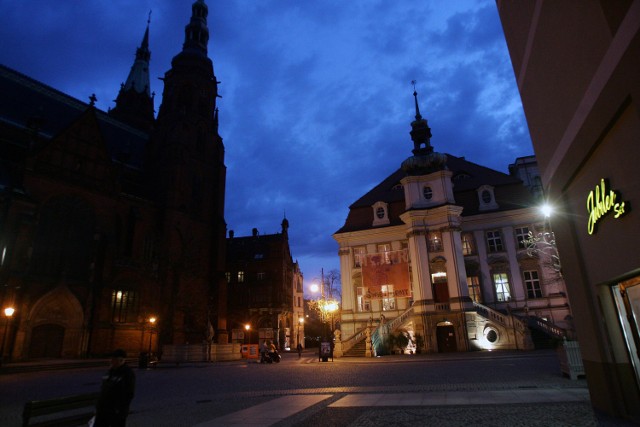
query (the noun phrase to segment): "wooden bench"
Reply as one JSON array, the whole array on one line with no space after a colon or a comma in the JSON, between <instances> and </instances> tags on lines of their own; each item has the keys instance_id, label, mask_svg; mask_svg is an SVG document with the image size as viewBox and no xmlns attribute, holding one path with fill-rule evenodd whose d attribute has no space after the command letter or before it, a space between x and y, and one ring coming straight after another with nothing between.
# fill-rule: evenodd
<instances>
[{"instance_id":1,"label":"wooden bench","mask_svg":"<svg viewBox=\"0 0 640 427\"><path fill-rule=\"evenodd\" d=\"M23 412L23 427L50 427L79 426L86 425L91 417L95 414L95 406L100 393L93 393L89 394L81 394L51 399L30 401L25 404Z\"/></svg>"}]
</instances>

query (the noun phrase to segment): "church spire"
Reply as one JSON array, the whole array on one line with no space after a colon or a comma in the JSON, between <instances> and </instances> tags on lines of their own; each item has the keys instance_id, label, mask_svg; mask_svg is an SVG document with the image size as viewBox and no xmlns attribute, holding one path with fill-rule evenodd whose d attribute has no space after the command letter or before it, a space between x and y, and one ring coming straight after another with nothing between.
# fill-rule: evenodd
<instances>
[{"instance_id":1,"label":"church spire","mask_svg":"<svg viewBox=\"0 0 640 427\"><path fill-rule=\"evenodd\" d=\"M149 48L149 29L151 12L150 10L145 32L140 46L136 51L136 57L129 73L127 80L121 87L116 100L116 106L109 114L134 126L144 129L148 129L154 120L153 101L153 95L150 91L149 63L151 54Z\"/></svg>"},{"instance_id":2,"label":"church spire","mask_svg":"<svg viewBox=\"0 0 640 427\"><path fill-rule=\"evenodd\" d=\"M416 81L414 79L412 83L414 87L414 91L413 93L415 105L415 120L411 124L412 129L410 133L412 139L414 143L414 148L412 151L414 155L433 153L433 148L430 143L430 139L432 135L426 119L421 116L419 108L417 92L415 86Z\"/></svg>"},{"instance_id":3,"label":"church spire","mask_svg":"<svg viewBox=\"0 0 640 427\"><path fill-rule=\"evenodd\" d=\"M204 1L205 0L197 0L192 5L192 15L189 23L185 27L185 41L183 45L183 52L194 53L207 57L207 46L209 38L209 33L207 25L208 8Z\"/></svg>"},{"instance_id":4,"label":"church spire","mask_svg":"<svg viewBox=\"0 0 640 427\"><path fill-rule=\"evenodd\" d=\"M422 175L436 171L446 169L446 155L435 152L430 142L432 135L427 120L422 117L420 113L417 92L415 85L415 79L412 83L414 87L415 120L411 124L412 129L410 132L414 147L412 151L413 155L405 160L400 167L410 175Z\"/></svg>"}]
</instances>

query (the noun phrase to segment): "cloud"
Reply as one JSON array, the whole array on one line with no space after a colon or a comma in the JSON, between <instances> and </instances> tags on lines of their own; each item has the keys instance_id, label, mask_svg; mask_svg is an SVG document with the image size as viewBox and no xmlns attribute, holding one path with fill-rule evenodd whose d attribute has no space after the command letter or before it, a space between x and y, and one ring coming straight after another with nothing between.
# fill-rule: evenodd
<instances>
[{"instance_id":1,"label":"cloud","mask_svg":"<svg viewBox=\"0 0 640 427\"><path fill-rule=\"evenodd\" d=\"M262 2L222 0L208 2L209 52L219 84L220 132L225 141L227 173L226 220L237 236L248 235L255 226L263 233L278 233L284 213L290 221L290 240L294 259L299 259L307 277L318 275L319 270L340 268L336 244L331 235L345 223L349 205L398 168L402 160L411 155L410 124L415 114L411 81L416 79L421 111L432 127L434 149L461 156L477 163L504 171L516 157L533 153L494 1L412 2L326 0L318 3L289 0ZM96 92L99 109L111 108L120 85L126 78L145 29L149 10L153 8L150 30L152 90L156 92L156 111L159 107L163 88L158 78L170 69L171 59L180 51L191 12L189 3L161 0L94 2L57 2L26 0L19 2L2 1L0 36L4 44L0 57L2 63L84 101Z\"/></svg>"}]
</instances>

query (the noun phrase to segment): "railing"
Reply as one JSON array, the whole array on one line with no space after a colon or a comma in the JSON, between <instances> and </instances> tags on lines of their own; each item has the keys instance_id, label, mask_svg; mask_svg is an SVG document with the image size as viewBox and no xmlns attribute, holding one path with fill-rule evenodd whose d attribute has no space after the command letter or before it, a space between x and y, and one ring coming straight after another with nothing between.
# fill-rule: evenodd
<instances>
[{"instance_id":1,"label":"railing","mask_svg":"<svg viewBox=\"0 0 640 427\"><path fill-rule=\"evenodd\" d=\"M359 342L364 338L366 337L366 332L367 328L365 327L352 336L347 340L346 341L342 341L342 347L343 353L347 353L350 350Z\"/></svg>"},{"instance_id":2,"label":"railing","mask_svg":"<svg viewBox=\"0 0 640 427\"><path fill-rule=\"evenodd\" d=\"M483 305L476 302L473 302L475 308L478 313L486 318L494 321L500 324L505 327L509 327L512 326L508 319L508 316L505 315L488 307Z\"/></svg>"},{"instance_id":3,"label":"railing","mask_svg":"<svg viewBox=\"0 0 640 427\"><path fill-rule=\"evenodd\" d=\"M568 335L566 330L557 326L556 325L541 318L535 317L529 317L528 322L530 327L535 328L544 332L556 338L562 339L566 339Z\"/></svg>"},{"instance_id":4,"label":"railing","mask_svg":"<svg viewBox=\"0 0 640 427\"><path fill-rule=\"evenodd\" d=\"M450 304L448 303L436 303L435 306L435 310L438 311L450 311Z\"/></svg>"},{"instance_id":5,"label":"railing","mask_svg":"<svg viewBox=\"0 0 640 427\"><path fill-rule=\"evenodd\" d=\"M400 315L389 322L385 323L381 323L371 335L372 349L375 355L379 355L383 353L384 346L386 338L407 320L414 312L414 308L412 305Z\"/></svg>"}]
</instances>

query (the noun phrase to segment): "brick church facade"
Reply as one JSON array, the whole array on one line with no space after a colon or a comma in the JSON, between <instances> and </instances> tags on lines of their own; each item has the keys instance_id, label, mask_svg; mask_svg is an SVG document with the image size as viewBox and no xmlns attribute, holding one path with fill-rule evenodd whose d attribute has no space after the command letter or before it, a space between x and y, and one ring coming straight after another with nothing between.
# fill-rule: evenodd
<instances>
[{"instance_id":1,"label":"brick church facade","mask_svg":"<svg viewBox=\"0 0 640 427\"><path fill-rule=\"evenodd\" d=\"M150 60L147 28L127 80L121 87L114 108L105 113L94 106L95 98L86 104L2 65L0 68L0 308L14 307L15 313L2 329L4 356L17 360L40 358L69 358L104 355L118 346L133 354L169 344L199 343L211 338L214 327L217 342L226 344L225 222L224 217L225 178L224 145L218 132L217 83L212 62L207 56L208 30L206 21L208 10L203 0L193 2L190 22L186 25L183 49L174 58L164 77L163 99L156 119L147 66Z\"/></svg>"}]
</instances>

